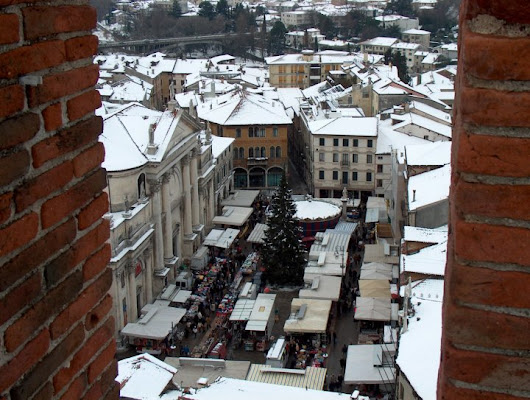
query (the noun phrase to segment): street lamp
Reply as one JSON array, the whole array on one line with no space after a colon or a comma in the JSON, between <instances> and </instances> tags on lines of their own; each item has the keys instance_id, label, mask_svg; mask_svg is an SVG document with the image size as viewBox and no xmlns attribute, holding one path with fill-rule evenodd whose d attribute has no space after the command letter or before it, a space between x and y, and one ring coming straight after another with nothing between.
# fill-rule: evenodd
<instances>
[{"instance_id":1,"label":"street lamp","mask_svg":"<svg viewBox=\"0 0 530 400\"><path fill-rule=\"evenodd\" d=\"M337 258L340 252L341 256L341 266L342 276L344 276L344 271L345 267L344 260L344 246L340 245L341 246L337 245L336 247L335 245L335 255Z\"/></svg>"}]
</instances>

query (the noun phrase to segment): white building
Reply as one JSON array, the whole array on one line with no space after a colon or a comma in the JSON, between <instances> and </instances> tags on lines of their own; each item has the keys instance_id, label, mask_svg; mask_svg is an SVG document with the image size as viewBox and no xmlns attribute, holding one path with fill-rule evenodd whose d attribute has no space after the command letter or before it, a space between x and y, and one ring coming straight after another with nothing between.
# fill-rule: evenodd
<instances>
[{"instance_id":1,"label":"white building","mask_svg":"<svg viewBox=\"0 0 530 400\"><path fill-rule=\"evenodd\" d=\"M214 214L214 168L212 157L211 144L200 145L198 138L200 127L196 121L170 103L167 111L162 112L151 110L135 103L131 104L104 118L104 129L100 139L106 149L106 158L102 166L107 169L107 176L110 211L106 216L112 225L110 241L112 251L110 263L113 273L112 294L116 316L116 336L127 323L136 321L143 306L153 301L167 284L175 280L179 267L185 259L190 259L198 247L205 230L210 227Z\"/></svg>"},{"instance_id":2,"label":"white building","mask_svg":"<svg viewBox=\"0 0 530 400\"><path fill-rule=\"evenodd\" d=\"M384 37L375 37L377 38L370 39L360 43L361 48L361 52L364 53L384 55L391 47L391 46L400 41L396 38Z\"/></svg>"}]
</instances>

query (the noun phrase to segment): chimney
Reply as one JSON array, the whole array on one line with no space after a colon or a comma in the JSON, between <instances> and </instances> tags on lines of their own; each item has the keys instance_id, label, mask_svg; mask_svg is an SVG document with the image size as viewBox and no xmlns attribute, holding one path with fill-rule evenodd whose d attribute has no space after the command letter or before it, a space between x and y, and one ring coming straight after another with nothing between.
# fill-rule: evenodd
<instances>
[{"instance_id":1,"label":"chimney","mask_svg":"<svg viewBox=\"0 0 530 400\"><path fill-rule=\"evenodd\" d=\"M173 112L176 110L176 101L174 100L170 100L167 105L168 111Z\"/></svg>"},{"instance_id":2,"label":"chimney","mask_svg":"<svg viewBox=\"0 0 530 400\"><path fill-rule=\"evenodd\" d=\"M416 201L416 191L417 190L413 189L413 197L412 202Z\"/></svg>"}]
</instances>

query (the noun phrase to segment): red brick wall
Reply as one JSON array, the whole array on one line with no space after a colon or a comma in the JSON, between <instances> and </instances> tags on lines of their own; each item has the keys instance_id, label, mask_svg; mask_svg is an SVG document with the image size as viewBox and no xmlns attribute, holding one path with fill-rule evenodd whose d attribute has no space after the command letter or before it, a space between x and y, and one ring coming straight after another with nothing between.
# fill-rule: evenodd
<instances>
[{"instance_id":1,"label":"red brick wall","mask_svg":"<svg viewBox=\"0 0 530 400\"><path fill-rule=\"evenodd\" d=\"M438 399L513 399L530 397L530 180L530 91L530 2L526 0L495 1L485 0L463 0L460 12L460 46L453 140L453 172L450 199L450 232L443 321L442 356L438 387Z\"/></svg>"},{"instance_id":2,"label":"red brick wall","mask_svg":"<svg viewBox=\"0 0 530 400\"><path fill-rule=\"evenodd\" d=\"M0 399L87 399L118 398L118 389L114 381L116 370L113 320L109 313L112 303L108 293L112 277L107 265L110 255L108 223L101 218L108 208L108 201L103 189L106 185L105 171L100 166L105 152L97 140L102 130L102 119L93 115L100 103L99 93L94 89L98 76L98 67L92 64L92 57L97 49L97 38L90 34L96 23L96 14L87 1L67 0L59 2L0 0Z\"/></svg>"}]
</instances>

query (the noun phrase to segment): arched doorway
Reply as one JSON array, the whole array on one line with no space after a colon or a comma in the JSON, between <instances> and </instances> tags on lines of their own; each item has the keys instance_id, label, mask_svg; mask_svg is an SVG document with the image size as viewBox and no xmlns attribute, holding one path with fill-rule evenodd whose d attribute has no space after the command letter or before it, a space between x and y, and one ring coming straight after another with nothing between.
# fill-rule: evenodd
<instances>
[{"instance_id":1,"label":"arched doorway","mask_svg":"<svg viewBox=\"0 0 530 400\"><path fill-rule=\"evenodd\" d=\"M255 167L249 170L249 187L265 187L265 178L266 174L265 169L259 167Z\"/></svg>"},{"instance_id":2,"label":"arched doorway","mask_svg":"<svg viewBox=\"0 0 530 400\"><path fill-rule=\"evenodd\" d=\"M236 168L234 171L234 187L237 188L244 188L248 187L248 175L246 170L242 168Z\"/></svg>"},{"instance_id":3,"label":"arched doorway","mask_svg":"<svg viewBox=\"0 0 530 400\"><path fill-rule=\"evenodd\" d=\"M267 187L277 187L279 186L283 171L281 168L277 167L271 167L267 172Z\"/></svg>"}]
</instances>

